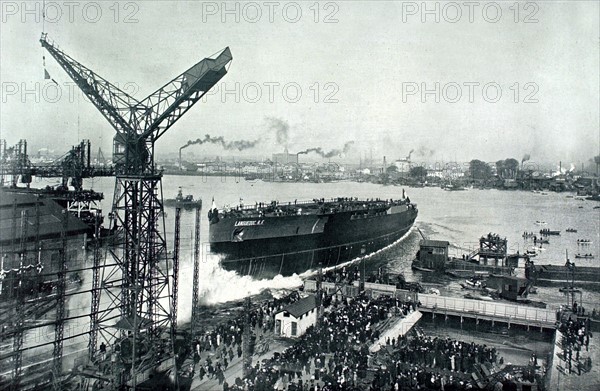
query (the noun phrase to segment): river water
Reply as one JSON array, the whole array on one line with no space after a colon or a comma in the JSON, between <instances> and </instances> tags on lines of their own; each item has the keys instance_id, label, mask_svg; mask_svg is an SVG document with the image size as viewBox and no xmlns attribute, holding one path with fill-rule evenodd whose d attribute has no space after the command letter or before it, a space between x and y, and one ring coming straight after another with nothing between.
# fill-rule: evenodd
<instances>
[{"instance_id":1,"label":"river water","mask_svg":"<svg viewBox=\"0 0 600 391\"><path fill-rule=\"evenodd\" d=\"M358 263L368 271L384 266L392 272L403 272L408 281L418 281L436 286L442 293L457 296L463 295L458 281L443 275L427 274L411 271L410 264L416 253L421 236L419 229L427 238L450 241L450 255L459 256L476 248L480 237L491 232L507 238L510 252L523 251L534 244L522 238L523 231L537 232L543 228L562 231L560 236L549 236L550 242L535 260L537 264L564 265L566 252L578 266L600 266L600 209L592 209L600 203L568 197L569 193L552 193L542 194L529 192L469 189L465 191L445 191L439 188L405 188L406 194L418 205L419 215L413 229L396 245ZM402 197L402 188L368 183L347 182L327 183L278 183L246 180L232 177L168 176L163 177L163 198L174 198L180 185L184 194L192 194L204 202L201 227L202 253L200 298L203 303L209 305L236 300L268 290L274 293L299 286L303 276L279 277L268 280L254 280L223 269L219 266L219 257L208 253L208 222L206 214L213 198L217 206L244 204L277 200L281 202L310 200L323 197L398 198ZM192 274L193 233L194 212L183 212L181 230L181 260L179 309L180 319L189 319L191 298ZM114 178L88 180L84 186L106 194L102 204L105 215L110 211L114 187ZM531 299L544 301L552 308L568 301L556 288L538 288L537 297L532 295ZM584 291L579 300L590 310L594 305L600 309L600 294ZM170 247L173 238L174 224L174 209L166 209L166 236ZM574 259L575 253L592 253L596 259ZM579 246L576 239L591 239L592 245ZM577 229L578 233L566 233L568 227ZM535 221L545 221L546 225L537 225Z\"/></svg>"}]
</instances>

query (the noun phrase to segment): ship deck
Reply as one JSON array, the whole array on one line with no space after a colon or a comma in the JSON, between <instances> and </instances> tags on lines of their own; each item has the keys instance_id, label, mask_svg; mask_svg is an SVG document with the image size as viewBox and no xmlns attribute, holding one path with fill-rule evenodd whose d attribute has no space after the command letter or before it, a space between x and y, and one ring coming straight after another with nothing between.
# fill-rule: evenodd
<instances>
[{"instance_id":1,"label":"ship deck","mask_svg":"<svg viewBox=\"0 0 600 391\"><path fill-rule=\"evenodd\" d=\"M405 200L382 199L361 199L349 197L329 199L315 199L308 201L297 201L282 203L276 201L272 201L268 203L258 202L253 205L240 205L219 210L219 218L226 218L231 217L240 218L251 218L274 217L298 215L321 215L352 211L358 213L383 211L388 209L393 206L407 205L411 204Z\"/></svg>"}]
</instances>

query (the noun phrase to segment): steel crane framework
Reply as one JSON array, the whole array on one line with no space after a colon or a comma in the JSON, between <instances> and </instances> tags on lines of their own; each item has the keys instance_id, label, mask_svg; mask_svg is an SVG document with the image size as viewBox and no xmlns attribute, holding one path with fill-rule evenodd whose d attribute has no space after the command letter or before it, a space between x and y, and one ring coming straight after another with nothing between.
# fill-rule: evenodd
<instances>
[{"instance_id":1,"label":"steel crane framework","mask_svg":"<svg viewBox=\"0 0 600 391\"><path fill-rule=\"evenodd\" d=\"M98 274L99 283L93 284L90 341L99 342L99 337L113 345L119 345L124 360L131 363L131 370L118 381L134 388L145 378L142 374L158 367L167 367L174 363L173 334L176 321L173 317L173 285L176 274L169 274L164 226L161 177L162 173L155 167L154 156L155 142L184 114L210 90L227 72L227 65L233 60L228 47L214 58L205 58L144 99L137 100L69 56L43 34L40 42L108 121L116 131L113 144L113 159L116 178L112 217L117 224L116 243L111 252L115 267L106 267ZM91 355L95 355L95 346L90 346ZM97 310L103 306L108 297L106 309Z\"/></svg>"}]
</instances>

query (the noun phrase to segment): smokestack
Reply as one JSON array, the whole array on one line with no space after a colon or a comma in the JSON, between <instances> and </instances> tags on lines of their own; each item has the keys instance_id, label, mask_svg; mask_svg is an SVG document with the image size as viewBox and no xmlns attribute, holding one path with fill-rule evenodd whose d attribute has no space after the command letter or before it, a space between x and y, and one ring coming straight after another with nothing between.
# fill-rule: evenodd
<instances>
[{"instance_id":1,"label":"smokestack","mask_svg":"<svg viewBox=\"0 0 600 391\"><path fill-rule=\"evenodd\" d=\"M562 161L559 161L559 175L563 174L562 173Z\"/></svg>"}]
</instances>

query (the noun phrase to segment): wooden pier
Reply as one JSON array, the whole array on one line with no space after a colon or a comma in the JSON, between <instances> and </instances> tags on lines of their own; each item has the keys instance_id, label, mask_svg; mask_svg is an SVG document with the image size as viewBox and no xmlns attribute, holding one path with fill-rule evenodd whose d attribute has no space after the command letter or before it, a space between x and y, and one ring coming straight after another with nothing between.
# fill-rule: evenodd
<instances>
[{"instance_id":1,"label":"wooden pier","mask_svg":"<svg viewBox=\"0 0 600 391\"><path fill-rule=\"evenodd\" d=\"M556 321L556 313L552 310L500 302L475 300L427 294L419 294L418 298L421 303L419 310L425 313L431 313L433 318L437 316L444 316L446 320L450 316L475 319L477 323L481 320L491 321L493 326L495 322L506 323L509 329L513 324L525 326L529 329L531 327L537 327L541 330L546 329L554 329Z\"/></svg>"},{"instance_id":2,"label":"wooden pier","mask_svg":"<svg viewBox=\"0 0 600 391\"><path fill-rule=\"evenodd\" d=\"M544 329L555 329L556 321L556 312L553 310L497 301L486 301L413 292L399 289L392 285L372 283L365 283L362 289L368 295L372 297L387 295L406 301L420 302L419 311L432 314L432 317L443 316L447 319L451 316L463 318L475 319L478 324L480 320L491 321L492 325L496 323L505 323L509 329L513 324L524 326L528 328L533 327ZM323 282L321 288L329 294L340 294L347 297L357 296L361 291L358 286ZM304 283L305 292L316 292L316 281L307 279Z\"/></svg>"}]
</instances>

